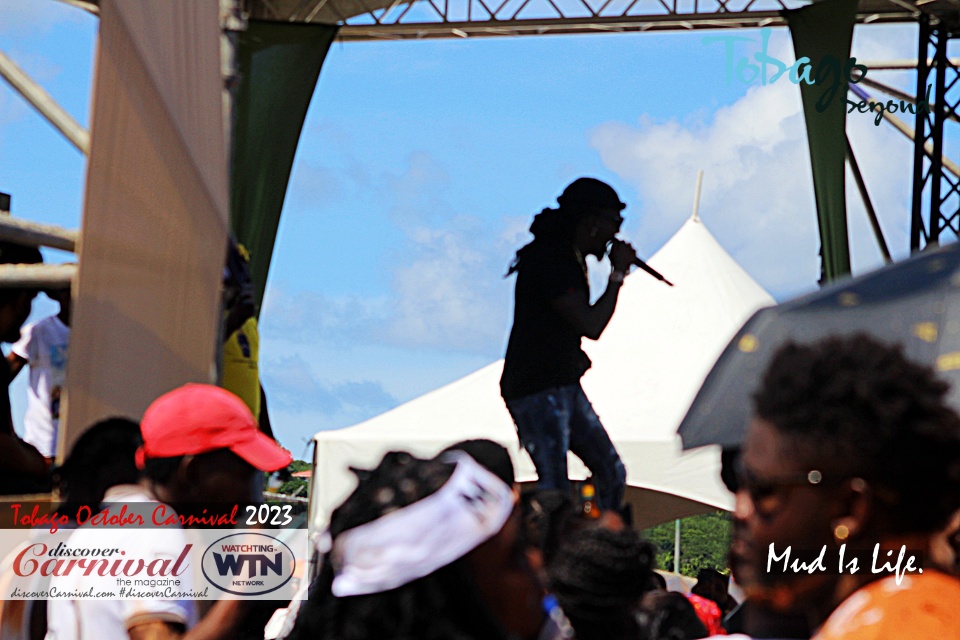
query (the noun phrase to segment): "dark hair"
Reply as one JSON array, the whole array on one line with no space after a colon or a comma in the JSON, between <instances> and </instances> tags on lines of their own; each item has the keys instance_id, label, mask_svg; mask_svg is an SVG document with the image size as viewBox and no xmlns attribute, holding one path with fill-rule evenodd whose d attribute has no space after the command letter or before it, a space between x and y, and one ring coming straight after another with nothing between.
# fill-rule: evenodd
<instances>
[{"instance_id":1,"label":"dark hair","mask_svg":"<svg viewBox=\"0 0 960 640\"><path fill-rule=\"evenodd\" d=\"M146 457L144 461L144 476L157 484L164 485L168 483L179 468L187 455L180 455L171 457L156 458ZM219 448L191 455L193 461L216 465L223 461L219 456L226 455L240 460L249 465L247 461L228 448Z\"/></svg>"},{"instance_id":2,"label":"dark hair","mask_svg":"<svg viewBox=\"0 0 960 640\"><path fill-rule=\"evenodd\" d=\"M556 209L546 208L536 215L529 229L534 236L534 240L517 251L514 259L509 266L506 276L510 276L521 268L524 256L528 255L532 248L545 244L569 244L573 242L575 230L585 217L586 209L581 207L571 208L560 207Z\"/></svg>"},{"instance_id":3,"label":"dark hair","mask_svg":"<svg viewBox=\"0 0 960 640\"><path fill-rule=\"evenodd\" d=\"M130 484L138 482L140 475L135 462L135 454L142 441L139 424L126 418L115 417L98 422L83 433L73 446L70 454L56 473L59 478L59 489L64 501L58 509L63 514L75 515L81 507L86 506L94 513L99 512L106 489L119 484Z\"/></svg>"},{"instance_id":4,"label":"dark hair","mask_svg":"<svg viewBox=\"0 0 960 640\"><path fill-rule=\"evenodd\" d=\"M697 581L690 590L693 594L709 599L714 602L723 610L726 603L721 601L713 592L713 588L720 588L725 595L727 593L729 582L729 578L715 569L707 568L698 570Z\"/></svg>"},{"instance_id":5,"label":"dark hair","mask_svg":"<svg viewBox=\"0 0 960 640\"><path fill-rule=\"evenodd\" d=\"M698 571L697 578L697 582L694 588L701 585L705 586L713 584L718 584L724 588L727 588L729 581L729 577L714 569L708 568L703 568Z\"/></svg>"},{"instance_id":6,"label":"dark hair","mask_svg":"<svg viewBox=\"0 0 960 640\"><path fill-rule=\"evenodd\" d=\"M655 563L655 548L632 530L614 531L599 527L590 527L571 533L561 545L554 561L548 565L549 586L573 625L578 640L636 637L637 628L634 611L640 597L654 587L653 570Z\"/></svg>"},{"instance_id":7,"label":"dark hair","mask_svg":"<svg viewBox=\"0 0 960 640\"><path fill-rule=\"evenodd\" d=\"M721 453L721 465L720 478L726 488L732 493L737 493L739 486L736 469L742 454L740 446L733 448L724 448Z\"/></svg>"},{"instance_id":8,"label":"dark hair","mask_svg":"<svg viewBox=\"0 0 960 640\"><path fill-rule=\"evenodd\" d=\"M42 263L42 256L39 249L18 244L6 241L0 241L0 264L33 264ZM21 288L0 288L0 306L7 305L27 289Z\"/></svg>"},{"instance_id":9,"label":"dark hair","mask_svg":"<svg viewBox=\"0 0 960 640\"><path fill-rule=\"evenodd\" d=\"M473 439L459 442L451 445L442 451L440 455L454 451L461 451L467 454L482 466L498 477L510 487L515 483L515 471L508 450L500 444L488 439Z\"/></svg>"},{"instance_id":10,"label":"dark hair","mask_svg":"<svg viewBox=\"0 0 960 640\"><path fill-rule=\"evenodd\" d=\"M949 385L936 377L933 369L908 361L900 346L889 346L861 333L853 337L830 337L812 345L786 344L775 355L754 398L757 416L773 424L777 430L823 461L825 479L830 473L845 478L860 477L896 497L885 502L893 533L930 532L942 528L960 505L960 416L945 402Z\"/></svg>"},{"instance_id":11,"label":"dark hair","mask_svg":"<svg viewBox=\"0 0 960 640\"><path fill-rule=\"evenodd\" d=\"M175 457L157 458L146 458L144 462L144 474L147 478L156 483L164 486L170 479L179 467L185 456L173 456Z\"/></svg>"},{"instance_id":12,"label":"dark hair","mask_svg":"<svg viewBox=\"0 0 960 640\"><path fill-rule=\"evenodd\" d=\"M525 539L541 550L544 563L549 565L557 553L562 542L570 532L574 530L582 520L577 517L577 510L568 492L557 488L521 494L521 503Z\"/></svg>"},{"instance_id":13,"label":"dark hair","mask_svg":"<svg viewBox=\"0 0 960 640\"><path fill-rule=\"evenodd\" d=\"M681 593L669 591L657 591L644 597L639 618L642 632L640 637L644 640L688 640L700 638L706 638L709 634L707 629L697 615L692 603Z\"/></svg>"},{"instance_id":14,"label":"dark hair","mask_svg":"<svg viewBox=\"0 0 960 640\"><path fill-rule=\"evenodd\" d=\"M398 588L374 594L336 598L331 592L334 572L329 552L323 559L321 572L311 586L307 602L303 604L289 639L360 640L467 640L507 639L506 633L482 600L464 558ZM375 469L368 471L354 470L360 481L358 487L331 516L330 533L334 539L345 531L375 520L385 514L413 503L437 491L452 474L454 466L437 460L420 460L404 452L389 452Z\"/></svg>"},{"instance_id":15,"label":"dark hair","mask_svg":"<svg viewBox=\"0 0 960 640\"><path fill-rule=\"evenodd\" d=\"M42 256L38 248L26 246L7 241L0 241L0 264L34 264L42 262Z\"/></svg>"}]
</instances>

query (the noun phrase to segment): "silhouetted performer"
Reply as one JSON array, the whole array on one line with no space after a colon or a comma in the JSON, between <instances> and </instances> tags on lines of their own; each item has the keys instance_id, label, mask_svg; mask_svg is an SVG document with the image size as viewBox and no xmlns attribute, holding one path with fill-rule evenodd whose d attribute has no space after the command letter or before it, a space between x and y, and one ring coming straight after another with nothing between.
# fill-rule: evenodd
<instances>
[{"instance_id":1,"label":"silhouetted performer","mask_svg":"<svg viewBox=\"0 0 960 640\"><path fill-rule=\"evenodd\" d=\"M514 320L507 349L501 383L501 393L517 427L519 438L536 466L540 489L570 489L567 473L567 450L574 452L592 472L598 493L598 505L602 510L619 509L623 501L626 473L623 463L583 391L579 380L592 364L581 348L581 338L598 339L612 317L624 277L637 255L632 246L615 238L623 221L621 212L625 207L612 187L594 178L578 178L562 192L557 209L545 209L535 217L530 230L535 240L519 250L507 274L517 273ZM612 270L605 293L591 306L585 256L604 257L609 245Z\"/></svg>"}]
</instances>

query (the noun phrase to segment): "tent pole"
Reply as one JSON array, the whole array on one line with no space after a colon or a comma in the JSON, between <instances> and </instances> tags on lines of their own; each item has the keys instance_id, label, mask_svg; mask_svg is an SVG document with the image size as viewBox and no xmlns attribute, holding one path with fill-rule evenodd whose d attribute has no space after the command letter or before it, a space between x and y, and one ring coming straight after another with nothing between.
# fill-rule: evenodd
<instances>
[{"instance_id":1,"label":"tent pole","mask_svg":"<svg viewBox=\"0 0 960 640\"><path fill-rule=\"evenodd\" d=\"M681 528L680 519L675 519L674 562L674 567L673 569L674 573L679 575L680 571L680 530ZM700 174L702 177L702 170Z\"/></svg>"},{"instance_id":2,"label":"tent pole","mask_svg":"<svg viewBox=\"0 0 960 640\"><path fill-rule=\"evenodd\" d=\"M697 178L694 201L693 205L692 218L695 222L700 220L698 213L703 177L703 171L702 169L697 172Z\"/></svg>"}]
</instances>

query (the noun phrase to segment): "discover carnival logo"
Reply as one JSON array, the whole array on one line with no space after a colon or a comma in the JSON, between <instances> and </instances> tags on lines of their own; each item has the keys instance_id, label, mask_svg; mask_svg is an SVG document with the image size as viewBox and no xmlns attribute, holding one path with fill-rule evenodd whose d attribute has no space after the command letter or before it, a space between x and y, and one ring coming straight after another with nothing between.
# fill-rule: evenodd
<instances>
[{"instance_id":1,"label":"discover carnival logo","mask_svg":"<svg viewBox=\"0 0 960 640\"><path fill-rule=\"evenodd\" d=\"M44 577L82 576L87 577L92 575L118 577L157 577L180 576L189 565L185 562L193 545L187 544L177 558L162 558L146 561L142 558L124 558L126 551L116 548L72 548L61 542L51 549L45 543L34 543L24 548L15 556L12 567L15 575L19 577L26 577L37 575Z\"/></svg>"},{"instance_id":2,"label":"discover carnival logo","mask_svg":"<svg viewBox=\"0 0 960 640\"><path fill-rule=\"evenodd\" d=\"M288 583L293 576L295 557L291 548L276 538L266 534L246 532L220 538L206 549L201 560L201 568L204 576L210 584L224 592L240 596L258 596L276 591Z\"/></svg>"}]
</instances>

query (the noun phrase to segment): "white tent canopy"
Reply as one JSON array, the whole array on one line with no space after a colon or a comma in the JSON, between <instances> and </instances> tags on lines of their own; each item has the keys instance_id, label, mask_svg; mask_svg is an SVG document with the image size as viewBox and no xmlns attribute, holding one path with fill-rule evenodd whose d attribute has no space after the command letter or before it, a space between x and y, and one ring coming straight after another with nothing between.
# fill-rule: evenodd
<instances>
[{"instance_id":1,"label":"white tent canopy","mask_svg":"<svg viewBox=\"0 0 960 640\"><path fill-rule=\"evenodd\" d=\"M583 380L584 388L623 459L628 472L628 501L633 505L636 525L642 527L719 508L731 509L732 497L719 481L719 450L711 447L683 453L676 430L708 371L738 328L757 309L774 301L724 250L696 216L690 219L650 260L650 264L676 284L671 288L641 272L627 277L614 316L600 340L585 346L594 364ZM347 466L372 468L387 450L406 450L420 457L431 457L448 445L465 439L489 438L509 448L520 482L534 481L537 475L529 458L520 450L514 426L498 392L502 360L354 427L317 433L312 504L312 527L324 527L331 512L357 485ZM571 455L570 477L585 478L586 468Z\"/></svg>"}]
</instances>

